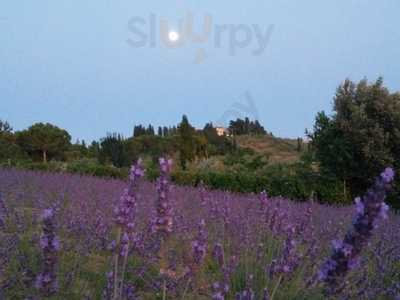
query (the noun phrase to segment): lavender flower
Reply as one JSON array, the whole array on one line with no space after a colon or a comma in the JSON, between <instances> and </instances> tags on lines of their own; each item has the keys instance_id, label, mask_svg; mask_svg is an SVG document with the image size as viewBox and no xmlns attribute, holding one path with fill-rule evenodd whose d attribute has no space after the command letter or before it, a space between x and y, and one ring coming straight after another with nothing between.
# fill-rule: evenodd
<instances>
[{"instance_id":1,"label":"lavender flower","mask_svg":"<svg viewBox=\"0 0 400 300\"><path fill-rule=\"evenodd\" d=\"M267 191L262 191L264 192L261 192L259 197L260 203L260 208L262 212L266 212L268 207L269 202L267 193L265 192Z\"/></svg>"},{"instance_id":2,"label":"lavender flower","mask_svg":"<svg viewBox=\"0 0 400 300\"><path fill-rule=\"evenodd\" d=\"M136 300L138 299L136 295L136 292L134 286L130 284L128 284L125 289L125 299L128 300Z\"/></svg>"},{"instance_id":3,"label":"lavender flower","mask_svg":"<svg viewBox=\"0 0 400 300\"><path fill-rule=\"evenodd\" d=\"M251 290L246 290L239 293L237 293L236 298L236 300L251 300L255 299L254 292L250 289Z\"/></svg>"},{"instance_id":4,"label":"lavender flower","mask_svg":"<svg viewBox=\"0 0 400 300\"><path fill-rule=\"evenodd\" d=\"M223 247L222 244L218 243L214 246L214 248L212 254L214 259L215 259L218 264L220 268L223 268L225 264L224 253Z\"/></svg>"},{"instance_id":5,"label":"lavender flower","mask_svg":"<svg viewBox=\"0 0 400 300\"><path fill-rule=\"evenodd\" d=\"M97 242L102 249L107 249L108 235L108 227L104 221L104 218L102 214L98 210L94 228L94 230Z\"/></svg>"},{"instance_id":6,"label":"lavender flower","mask_svg":"<svg viewBox=\"0 0 400 300\"><path fill-rule=\"evenodd\" d=\"M209 201L210 200L208 194L207 189L205 187L203 182L201 182L200 185L200 200L201 206L205 207Z\"/></svg>"},{"instance_id":7,"label":"lavender flower","mask_svg":"<svg viewBox=\"0 0 400 300\"><path fill-rule=\"evenodd\" d=\"M112 299L113 295L114 285L114 274L112 271L106 273L107 282L106 286L103 291L102 295L102 299L107 300Z\"/></svg>"},{"instance_id":8,"label":"lavender flower","mask_svg":"<svg viewBox=\"0 0 400 300\"><path fill-rule=\"evenodd\" d=\"M372 231L376 226L377 221L381 218L386 218L388 207L384 202L387 192L390 188L390 184L394 177L394 172L391 168L387 168L376 180L374 186L368 190L364 197L355 199L357 215L353 223L353 227L346 235L343 241L333 241L333 254L325 263L322 267L319 273L319 280L325 282L327 289L327 293L332 294L339 292L341 288L340 285L341 281L350 270L357 266L358 256L366 245L368 240L372 236Z\"/></svg>"},{"instance_id":9,"label":"lavender flower","mask_svg":"<svg viewBox=\"0 0 400 300\"><path fill-rule=\"evenodd\" d=\"M207 247L207 234L205 226L205 221L206 220L202 219L199 224L198 229L198 234L196 238L192 243L192 246L193 258L196 265L200 265L204 259L206 255Z\"/></svg>"},{"instance_id":10,"label":"lavender flower","mask_svg":"<svg viewBox=\"0 0 400 300\"><path fill-rule=\"evenodd\" d=\"M255 299L255 295L254 292L251 287L253 280L253 275L249 275L246 281L246 289L236 294L236 300L253 300Z\"/></svg>"},{"instance_id":11,"label":"lavender flower","mask_svg":"<svg viewBox=\"0 0 400 300\"><path fill-rule=\"evenodd\" d=\"M269 293L267 288L265 288L263 292L263 296L262 300L270 300L270 298Z\"/></svg>"},{"instance_id":12,"label":"lavender flower","mask_svg":"<svg viewBox=\"0 0 400 300\"><path fill-rule=\"evenodd\" d=\"M157 182L158 201L156 205L157 209L157 214L156 218L153 223L153 231L159 233L163 237L167 236L172 232L173 228L173 224L172 209L168 196L170 189L169 185L168 176L171 170L172 164L172 160L168 160L164 158L159 158L160 172L160 176Z\"/></svg>"},{"instance_id":13,"label":"lavender flower","mask_svg":"<svg viewBox=\"0 0 400 300\"><path fill-rule=\"evenodd\" d=\"M127 232L123 232L120 243L120 251L119 255L122 257L127 257L129 252L130 237L128 233Z\"/></svg>"},{"instance_id":14,"label":"lavender flower","mask_svg":"<svg viewBox=\"0 0 400 300\"><path fill-rule=\"evenodd\" d=\"M223 283L215 282L212 286L213 291L212 300L224 300L225 298L225 297L229 291L229 287L227 284Z\"/></svg>"},{"instance_id":15,"label":"lavender flower","mask_svg":"<svg viewBox=\"0 0 400 300\"><path fill-rule=\"evenodd\" d=\"M218 290L216 290L212 296L212 300L224 300L225 298L225 297L224 293Z\"/></svg>"},{"instance_id":16,"label":"lavender flower","mask_svg":"<svg viewBox=\"0 0 400 300\"><path fill-rule=\"evenodd\" d=\"M115 217L115 221L119 226L124 227L125 231L132 232L134 225L135 220L137 196L136 197L135 188L136 188L138 179L144 175L144 172L141 165L141 160L138 160L137 164L132 166L130 171L129 178L129 186L123 192L122 196L121 196L119 205L114 209Z\"/></svg>"},{"instance_id":17,"label":"lavender flower","mask_svg":"<svg viewBox=\"0 0 400 300\"><path fill-rule=\"evenodd\" d=\"M273 278L277 274L284 275L287 277L293 273L297 267L299 263L300 258L297 252L297 242L294 238L295 230L295 226L289 226L287 229L287 237L284 243L284 247L282 253L278 259L274 259L271 264L270 269L270 277Z\"/></svg>"},{"instance_id":18,"label":"lavender flower","mask_svg":"<svg viewBox=\"0 0 400 300\"><path fill-rule=\"evenodd\" d=\"M124 189L123 193L117 206L114 210L115 216L115 222L119 228L117 241L112 243L112 249L117 251L114 258L114 271L107 274L112 274L113 298L119 300L124 292L124 280L126 267L131 243L132 243L136 219L137 201L136 189L138 180L144 175L140 158L136 164L132 166L130 171L128 188ZM106 292L110 283L108 282Z\"/></svg>"},{"instance_id":19,"label":"lavender flower","mask_svg":"<svg viewBox=\"0 0 400 300\"><path fill-rule=\"evenodd\" d=\"M359 196L355 200L356 207L356 211L358 215L360 215L364 214L364 208L365 210L364 204Z\"/></svg>"},{"instance_id":20,"label":"lavender flower","mask_svg":"<svg viewBox=\"0 0 400 300\"><path fill-rule=\"evenodd\" d=\"M376 188L372 188L373 192L357 199L354 207L301 203L278 197L269 199L266 194L244 194L202 189L185 186L172 186L168 177L170 166L164 159L161 174L168 181L165 186L159 179L157 192L153 183L139 180L144 170L135 166L131 169L128 182L77 175L0 169L0 188L7 210L5 218L0 205L0 215L6 219L4 228L0 228L0 298L47 299L46 285L58 290L52 275L56 273L62 289L49 298L103 299L101 300L206 298L221 299L275 299L310 298L367 299L396 299L400 292L398 265L400 257L400 243L398 237L400 226L399 216L388 213L388 208L380 198L375 202ZM324 297L320 288L314 286L318 266L314 263L323 259L323 247L332 242L332 251L320 271L320 278L330 293ZM173 222L172 232L166 233L164 223L155 232L159 205L167 203L170 210L164 210ZM38 272L34 273L31 268L36 265L36 259L27 247L31 240L36 241L40 263ZM379 191L388 189L394 173L386 170L380 179ZM346 238L338 238L344 224L353 212L355 216L352 228ZM104 274L104 293L99 296L98 285L94 280L107 264L111 267ZM43 230L47 219L53 219L53 233L63 232L63 237L52 237ZM31 214L48 206L53 208L43 211L38 233ZM357 254L359 241L372 232L380 239L367 239L362 248L366 255ZM266 265L272 261L273 280L266 278ZM381 220L390 217L385 226L378 226ZM45 271L45 263L49 263L47 269L54 265L54 271ZM254 282L249 282L250 274L254 274ZM40 291L33 288L35 281ZM117 238L109 239L115 233ZM353 269L351 276L345 277Z\"/></svg>"},{"instance_id":21,"label":"lavender flower","mask_svg":"<svg viewBox=\"0 0 400 300\"><path fill-rule=\"evenodd\" d=\"M7 210L1 193L0 191L0 228L4 227L5 225L7 214Z\"/></svg>"},{"instance_id":22,"label":"lavender flower","mask_svg":"<svg viewBox=\"0 0 400 300\"><path fill-rule=\"evenodd\" d=\"M395 173L393 169L388 167L384 171L381 175L381 180L382 178L383 183L388 184L390 184L394 179Z\"/></svg>"},{"instance_id":23,"label":"lavender flower","mask_svg":"<svg viewBox=\"0 0 400 300\"><path fill-rule=\"evenodd\" d=\"M42 234L40 238L40 246L42 250L44 263L42 272L37 276L36 282L36 286L45 296L49 296L54 294L57 290L58 286L55 269L57 261L57 252L60 248L60 243L55 233L54 214L54 210L52 208L43 210L42 219L43 225L42 230Z\"/></svg>"}]
</instances>

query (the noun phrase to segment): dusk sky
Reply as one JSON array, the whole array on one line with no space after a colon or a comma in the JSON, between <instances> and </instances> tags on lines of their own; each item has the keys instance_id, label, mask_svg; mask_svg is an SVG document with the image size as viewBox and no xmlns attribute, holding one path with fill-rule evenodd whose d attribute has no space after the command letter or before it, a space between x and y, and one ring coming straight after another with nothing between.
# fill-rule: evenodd
<instances>
[{"instance_id":1,"label":"dusk sky","mask_svg":"<svg viewBox=\"0 0 400 300\"><path fill-rule=\"evenodd\" d=\"M17 130L23 129L36 122L49 122L68 130L74 139L96 140L109 132L119 132L127 136L131 135L134 124L175 125L186 113L194 126L199 127L208 121L221 122L228 116L257 116L266 129L278 136L287 137L303 136L305 128L312 128L315 115L320 110L330 111L336 87L346 78L357 81L365 77L372 81L383 75L385 84L393 91L400 90L400 0L369 1L341 0L270 1L266 0L236 1L162 1L92 0L82 1L60 0L22 1L2 0L0 6L0 119L6 120ZM194 31L200 33L204 25L206 15L212 21L207 39L202 42L184 39L184 33L179 31L179 19L185 25L191 12L194 16ZM169 22L171 32L179 34L179 42L186 41L185 45L170 49L159 40L161 18ZM259 56L253 53L260 47L256 32L269 35L265 50ZM254 107L247 113L235 103L241 103L246 107L249 98L254 100ZM128 41L138 41L148 37L146 45L135 47ZM152 31L156 33L153 47L150 43ZM223 25L229 25L224 32L220 31Z\"/></svg>"}]
</instances>

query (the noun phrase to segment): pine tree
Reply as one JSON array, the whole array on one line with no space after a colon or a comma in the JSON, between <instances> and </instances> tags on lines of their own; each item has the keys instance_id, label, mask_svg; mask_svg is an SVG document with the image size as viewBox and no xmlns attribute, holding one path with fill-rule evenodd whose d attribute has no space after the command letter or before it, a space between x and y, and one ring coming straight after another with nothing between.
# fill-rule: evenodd
<instances>
[{"instance_id":1,"label":"pine tree","mask_svg":"<svg viewBox=\"0 0 400 300\"><path fill-rule=\"evenodd\" d=\"M178 131L180 139L180 146L179 144L180 152L180 161L181 167L185 170L188 162L192 161L195 157L195 142L194 138L195 130L190 124L188 119L186 115L183 115L182 120L178 127Z\"/></svg>"}]
</instances>

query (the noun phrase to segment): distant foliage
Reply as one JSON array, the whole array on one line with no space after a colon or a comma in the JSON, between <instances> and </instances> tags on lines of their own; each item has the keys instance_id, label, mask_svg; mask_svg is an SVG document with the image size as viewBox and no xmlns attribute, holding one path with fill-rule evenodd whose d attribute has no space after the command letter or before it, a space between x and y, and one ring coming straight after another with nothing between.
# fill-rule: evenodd
<instances>
[{"instance_id":1,"label":"distant foliage","mask_svg":"<svg viewBox=\"0 0 400 300\"><path fill-rule=\"evenodd\" d=\"M3 135L12 133L13 129L10 124L6 121L4 121L0 120L0 135Z\"/></svg>"},{"instance_id":2,"label":"distant foliage","mask_svg":"<svg viewBox=\"0 0 400 300\"><path fill-rule=\"evenodd\" d=\"M219 136L217 133L216 129L212 123L208 123L204 126L203 131L203 133L208 143L207 153L207 157L211 155L223 155L231 152L236 149L234 142L234 140L232 140L225 136Z\"/></svg>"},{"instance_id":3,"label":"distant foliage","mask_svg":"<svg viewBox=\"0 0 400 300\"><path fill-rule=\"evenodd\" d=\"M312 141L311 145L323 170L330 172L343 181L353 197L358 195L371 184L375 174L386 166L392 166L396 170L400 171L400 94L391 92L383 86L383 81L380 77L376 82L369 84L365 79L356 84L347 79L338 89L334 101L334 112L332 116L327 116L323 111L317 115L313 132L308 135ZM400 189L400 180L396 179L396 191L398 196Z\"/></svg>"},{"instance_id":4,"label":"distant foliage","mask_svg":"<svg viewBox=\"0 0 400 300\"><path fill-rule=\"evenodd\" d=\"M142 135L147 135L154 136L155 134L154 128L150 123L147 128L141 125L134 126L133 136L135 137L144 136Z\"/></svg>"},{"instance_id":5,"label":"distant foliage","mask_svg":"<svg viewBox=\"0 0 400 300\"><path fill-rule=\"evenodd\" d=\"M101 140L99 152L99 161L103 163L110 162L116 167L122 167L128 164L128 160L125 147L125 141L122 135L115 133L109 134Z\"/></svg>"},{"instance_id":6,"label":"distant foliage","mask_svg":"<svg viewBox=\"0 0 400 300\"><path fill-rule=\"evenodd\" d=\"M247 116L244 120L238 118L236 121L230 121L229 130L233 135L263 135L267 134L266 130L264 128L259 122L258 120L252 121L251 122Z\"/></svg>"},{"instance_id":7,"label":"distant foliage","mask_svg":"<svg viewBox=\"0 0 400 300\"><path fill-rule=\"evenodd\" d=\"M181 122L178 127L179 139L179 158L182 169L186 169L187 163L193 161L195 157L196 153L195 128L190 124L186 115L184 115Z\"/></svg>"},{"instance_id":8,"label":"distant foliage","mask_svg":"<svg viewBox=\"0 0 400 300\"><path fill-rule=\"evenodd\" d=\"M45 124L41 123L37 123L24 130L17 133L17 143L28 153L32 154L39 153L41 156L44 163L46 163L49 158L63 159L65 152L70 145L71 137L67 131L60 128L54 125L47 123Z\"/></svg>"},{"instance_id":9,"label":"distant foliage","mask_svg":"<svg viewBox=\"0 0 400 300\"><path fill-rule=\"evenodd\" d=\"M133 133L133 137L148 136L154 136L155 134L155 130L153 126L154 125L149 124L147 127L143 125L135 125L134 128ZM169 127L165 126L159 126L157 130L157 135L161 137L165 137L169 136L176 135L178 134L178 130L176 126Z\"/></svg>"},{"instance_id":10,"label":"distant foliage","mask_svg":"<svg viewBox=\"0 0 400 300\"><path fill-rule=\"evenodd\" d=\"M283 196L298 201L305 201L312 199L321 203L340 204L346 204L350 201L343 197L343 184L334 177L320 174L301 162L292 166L284 165L272 165L259 170L241 169L236 171L228 170L224 171L202 170L193 170L183 171L177 170L172 173L172 180L179 185L186 185L197 186L201 183L212 189L231 191L244 193L259 192L267 190L270 195L275 196Z\"/></svg>"},{"instance_id":11,"label":"distant foliage","mask_svg":"<svg viewBox=\"0 0 400 300\"><path fill-rule=\"evenodd\" d=\"M11 126L8 122L0 120L0 163L11 165L13 163L17 160L22 160L27 159L27 156L21 148L16 142L16 138L14 134Z\"/></svg>"}]
</instances>

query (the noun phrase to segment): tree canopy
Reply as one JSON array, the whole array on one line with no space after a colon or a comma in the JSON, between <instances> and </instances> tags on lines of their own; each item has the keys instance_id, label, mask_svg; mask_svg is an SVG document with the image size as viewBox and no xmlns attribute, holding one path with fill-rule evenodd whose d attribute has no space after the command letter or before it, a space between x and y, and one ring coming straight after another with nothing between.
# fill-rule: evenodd
<instances>
[{"instance_id":1,"label":"tree canopy","mask_svg":"<svg viewBox=\"0 0 400 300\"><path fill-rule=\"evenodd\" d=\"M252 121L247 117L243 120L239 118L235 121L234 120L230 121L229 129L232 134L237 135L243 135L247 134L258 135L262 135L266 134L264 127L260 124L258 120Z\"/></svg>"},{"instance_id":2,"label":"tree canopy","mask_svg":"<svg viewBox=\"0 0 400 300\"><path fill-rule=\"evenodd\" d=\"M186 115L183 115L181 123L179 124L178 129L180 140L180 147L179 151L181 168L186 169L186 164L194 159L196 154L194 134L195 134L195 129L191 125Z\"/></svg>"},{"instance_id":3,"label":"tree canopy","mask_svg":"<svg viewBox=\"0 0 400 300\"><path fill-rule=\"evenodd\" d=\"M334 98L333 115L328 117L323 111L317 115L313 131L310 135L312 146L323 170L331 172L346 182L350 188L352 196L358 195L370 185L372 180L387 166L391 166L400 172L400 94L391 92L383 86L383 81L380 77L375 83L369 83L365 79L356 84L348 79L338 87Z\"/></svg>"},{"instance_id":4,"label":"tree canopy","mask_svg":"<svg viewBox=\"0 0 400 300\"><path fill-rule=\"evenodd\" d=\"M17 139L18 143L26 152L31 153L36 152L40 152L42 157L43 162L47 162L48 157L55 157L60 158L70 145L71 137L67 131L59 128L57 126L47 123L45 124L41 123L37 123L25 130L17 133Z\"/></svg>"},{"instance_id":5,"label":"tree canopy","mask_svg":"<svg viewBox=\"0 0 400 300\"><path fill-rule=\"evenodd\" d=\"M6 121L0 120L0 135L5 134L7 134L12 133L12 129L13 130L10 124Z\"/></svg>"}]
</instances>

